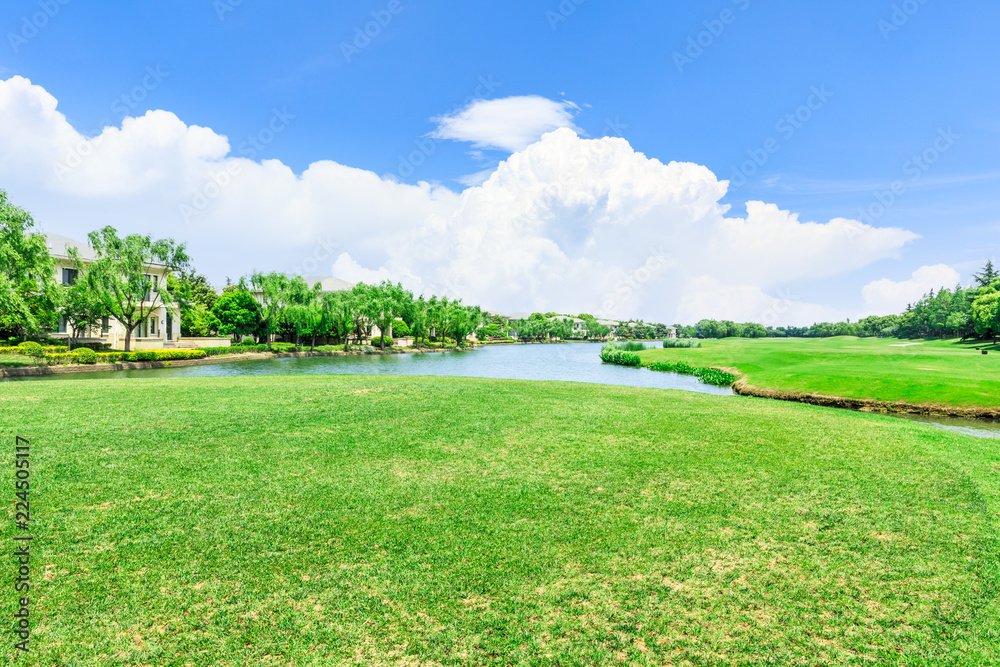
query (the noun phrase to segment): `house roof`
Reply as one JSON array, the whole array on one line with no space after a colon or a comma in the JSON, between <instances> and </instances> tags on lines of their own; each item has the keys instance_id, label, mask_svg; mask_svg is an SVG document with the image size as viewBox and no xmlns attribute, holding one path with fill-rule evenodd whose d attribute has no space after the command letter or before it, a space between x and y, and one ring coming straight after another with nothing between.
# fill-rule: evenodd
<instances>
[{"instance_id":1,"label":"house roof","mask_svg":"<svg viewBox=\"0 0 1000 667\"><path fill-rule=\"evenodd\" d=\"M45 235L49 251L52 256L57 259L70 259L69 252L69 248L75 248L78 252L80 259L86 262L92 262L98 259L96 252L88 243L75 240L58 234L46 233ZM163 263L157 262L149 262L148 265L154 267L165 268Z\"/></svg>"},{"instance_id":2,"label":"house roof","mask_svg":"<svg viewBox=\"0 0 1000 667\"><path fill-rule=\"evenodd\" d=\"M55 258L69 259L69 249L74 248L78 251L80 258L87 261L93 261L97 259L96 252L86 243L80 242L61 235L47 233L45 235L50 253Z\"/></svg>"},{"instance_id":3,"label":"house roof","mask_svg":"<svg viewBox=\"0 0 1000 667\"><path fill-rule=\"evenodd\" d=\"M321 283L321 291L325 293L330 292L350 291L354 286L354 284L333 276L302 276L306 283L311 287L317 282Z\"/></svg>"}]
</instances>

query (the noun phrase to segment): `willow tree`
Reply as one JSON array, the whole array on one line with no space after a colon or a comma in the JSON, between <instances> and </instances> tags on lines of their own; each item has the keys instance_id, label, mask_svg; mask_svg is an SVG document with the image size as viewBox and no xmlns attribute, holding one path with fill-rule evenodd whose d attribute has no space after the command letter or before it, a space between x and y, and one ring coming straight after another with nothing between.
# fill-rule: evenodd
<instances>
[{"instance_id":1,"label":"willow tree","mask_svg":"<svg viewBox=\"0 0 1000 667\"><path fill-rule=\"evenodd\" d=\"M46 239L42 234L30 231L34 223L29 213L9 202L6 192L0 189L0 330L16 334L21 337L38 333L54 326L61 295L55 280L55 266L48 250Z\"/></svg>"},{"instance_id":2,"label":"willow tree","mask_svg":"<svg viewBox=\"0 0 1000 667\"><path fill-rule=\"evenodd\" d=\"M287 292L290 283L289 279L285 274L274 272L267 274L255 271L251 276L251 283L261 307L261 312L268 348L271 349L271 342L272 330L274 323L282 313L283 309L286 304Z\"/></svg>"},{"instance_id":3,"label":"willow tree","mask_svg":"<svg viewBox=\"0 0 1000 667\"><path fill-rule=\"evenodd\" d=\"M87 262L85 279L89 288L102 296L109 313L126 327L125 351L130 351L132 331L160 307L171 307L177 302L165 279L160 283L156 277L156 271L177 272L188 266L189 261L184 244L177 244L171 239L154 240L151 236L135 234L121 238L112 226L88 234L89 243L97 258ZM70 248L70 255L78 265L82 263L76 249Z\"/></svg>"}]
</instances>

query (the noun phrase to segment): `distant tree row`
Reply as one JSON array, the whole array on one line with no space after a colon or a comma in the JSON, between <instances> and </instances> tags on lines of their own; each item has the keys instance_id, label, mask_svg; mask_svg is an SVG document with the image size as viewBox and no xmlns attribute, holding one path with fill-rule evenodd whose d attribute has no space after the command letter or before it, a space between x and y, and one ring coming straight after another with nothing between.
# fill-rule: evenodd
<instances>
[{"instance_id":1,"label":"distant tree row","mask_svg":"<svg viewBox=\"0 0 1000 667\"><path fill-rule=\"evenodd\" d=\"M381 334L373 341L384 350L390 335L413 337L415 346L419 347L448 337L462 347L470 335L482 325L484 316L480 308L463 304L461 299L417 296L400 285L385 281L377 285L358 283L348 291L322 292L320 283L309 285L302 277L273 272L267 274L256 272L224 288L220 296L203 288L204 278L184 274L178 277L178 289L184 309L182 335L204 336L216 333L237 338L251 337L270 344L276 334L301 345L306 339L312 349L319 339L345 345L345 349L370 339L376 327Z\"/></svg>"},{"instance_id":2,"label":"distant tree row","mask_svg":"<svg viewBox=\"0 0 1000 667\"><path fill-rule=\"evenodd\" d=\"M680 335L693 338L759 337L829 337L838 336L924 338L1000 338L1000 277L990 260L982 270L974 276L975 285L967 289L959 285L952 289L944 288L929 292L899 315L869 316L857 322L846 321L833 323L827 322L817 323L809 327L766 327L757 323L737 323L730 321L702 320L695 325L680 327Z\"/></svg>"}]
</instances>

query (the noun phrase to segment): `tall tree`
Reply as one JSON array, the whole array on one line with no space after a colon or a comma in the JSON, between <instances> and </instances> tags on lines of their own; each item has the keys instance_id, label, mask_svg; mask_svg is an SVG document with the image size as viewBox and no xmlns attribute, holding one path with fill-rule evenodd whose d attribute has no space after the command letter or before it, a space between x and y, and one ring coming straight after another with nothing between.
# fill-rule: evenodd
<instances>
[{"instance_id":1,"label":"tall tree","mask_svg":"<svg viewBox=\"0 0 1000 667\"><path fill-rule=\"evenodd\" d=\"M266 274L259 272L254 272L251 276L250 282L255 291L261 307L262 325L265 333L266 343L270 350L272 339L272 333L285 305L286 292L289 284L289 279L285 274L274 272Z\"/></svg>"},{"instance_id":2,"label":"tall tree","mask_svg":"<svg viewBox=\"0 0 1000 667\"><path fill-rule=\"evenodd\" d=\"M73 284L63 286L64 295L63 300L62 316L67 324L68 334L68 347L71 351L74 340L82 335L86 331L101 326L104 316L110 312L105 295L96 291L88 281L79 278L79 273L77 279Z\"/></svg>"},{"instance_id":3,"label":"tall tree","mask_svg":"<svg viewBox=\"0 0 1000 667\"><path fill-rule=\"evenodd\" d=\"M300 344L302 333L311 334L312 338L311 350L315 349L315 340L317 332L323 324L323 312L319 297L323 286L318 281L311 288L300 275L290 279L284 297L284 309L285 317L292 326L296 336L296 345Z\"/></svg>"},{"instance_id":4,"label":"tall tree","mask_svg":"<svg viewBox=\"0 0 1000 667\"><path fill-rule=\"evenodd\" d=\"M1000 278L1000 276L994 268L992 261L988 260L983 270L973 276L979 287L987 287L991 285Z\"/></svg>"},{"instance_id":5,"label":"tall tree","mask_svg":"<svg viewBox=\"0 0 1000 667\"><path fill-rule=\"evenodd\" d=\"M372 287L369 292L368 309L368 316L381 332L380 338L381 350L385 350L385 338L390 335L391 326L395 318L401 315L404 305L405 291L400 284L393 285L390 281L384 281L380 284Z\"/></svg>"},{"instance_id":6,"label":"tall tree","mask_svg":"<svg viewBox=\"0 0 1000 667\"><path fill-rule=\"evenodd\" d=\"M343 340L345 352L349 350L350 336L355 326L355 316L358 309L355 293L349 291L327 293L322 296L322 307L327 313L327 318L334 333L338 339Z\"/></svg>"},{"instance_id":7,"label":"tall tree","mask_svg":"<svg viewBox=\"0 0 1000 667\"><path fill-rule=\"evenodd\" d=\"M983 337L992 337L995 343L1000 333L1000 279L992 284L979 290L978 294L973 303L973 316L975 324L976 333Z\"/></svg>"},{"instance_id":8,"label":"tall tree","mask_svg":"<svg viewBox=\"0 0 1000 667\"><path fill-rule=\"evenodd\" d=\"M55 277L55 265L49 253L45 237L39 233L31 232L34 222L30 214L10 202L5 191L0 190L0 331L22 337L36 334L54 327L62 294L58 288Z\"/></svg>"},{"instance_id":9,"label":"tall tree","mask_svg":"<svg viewBox=\"0 0 1000 667\"><path fill-rule=\"evenodd\" d=\"M96 260L88 263L86 277L90 288L105 295L108 311L126 327L125 350L129 352L133 330L157 309L174 305L175 299L166 280L158 283L154 276L157 270L179 271L186 267L189 261L184 244L177 244L171 239L154 240L149 236L135 234L120 238L113 227L107 226L88 235L89 243L97 256ZM70 248L70 255L77 264L81 262L77 250Z\"/></svg>"},{"instance_id":10,"label":"tall tree","mask_svg":"<svg viewBox=\"0 0 1000 667\"><path fill-rule=\"evenodd\" d=\"M260 305L247 289L228 290L217 298L211 311L211 327L223 335L234 337L236 343L240 343L243 337L253 335L260 327L262 320Z\"/></svg>"}]
</instances>

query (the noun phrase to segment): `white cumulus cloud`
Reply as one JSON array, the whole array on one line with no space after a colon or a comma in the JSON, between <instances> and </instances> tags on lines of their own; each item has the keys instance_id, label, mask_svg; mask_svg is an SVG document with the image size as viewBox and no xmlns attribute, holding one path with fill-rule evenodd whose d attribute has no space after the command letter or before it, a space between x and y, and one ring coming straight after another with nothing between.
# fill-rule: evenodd
<instances>
[{"instance_id":1,"label":"white cumulus cloud","mask_svg":"<svg viewBox=\"0 0 1000 667\"><path fill-rule=\"evenodd\" d=\"M516 96L491 100L475 100L461 110L432 119L438 126L431 136L437 138L468 142L479 148L491 148L514 152L525 148L546 133L559 128L574 128L573 116L578 107L570 102L558 102L539 96Z\"/></svg>"},{"instance_id":2,"label":"white cumulus cloud","mask_svg":"<svg viewBox=\"0 0 1000 667\"><path fill-rule=\"evenodd\" d=\"M320 274L329 271L350 281L392 279L418 291L456 296L501 312L553 310L665 321L710 317L766 321L777 311L776 323L801 324L834 317L823 305L802 303L789 294L798 282L834 277L898 254L918 236L904 229L874 227L843 219L812 223L769 203L749 202L737 216L721 203L729 185L702 165L647 158L620 138L584 139L571 127L570 107L541 98L550 114L530 123L476 122L491 116L472 113L446 126L466 140L516 151L479 183L459 193L425 183L410 185L329 160L315 162L299 174L278 160L257 161L232 154L233 142L209 128L188 125L168 111L152 111L88 139L68 122L50 93L25 78L0 80L0 187L33 213L42 229L81 239L90 231L111 223L124 233L140 232L187 242L197 269L216 282L257 269Z\"/></svg>"},{"instance_id":3,"label":"white cumulus cloud","mask_svg":"<svg viewBox=\"0 0 1000 667\"><path fill-rule=\"evenodd\" d=\"M944 287L951 289L960 282L960 274L952 268L943 264L924 266L914 271L908 281L893 281L887 278L869 283L862 289L865 313L869 315L878 315L897 314L903 312L906 306L915 302L932 290L936 291Z\"/></svg>"}]
</instances>

